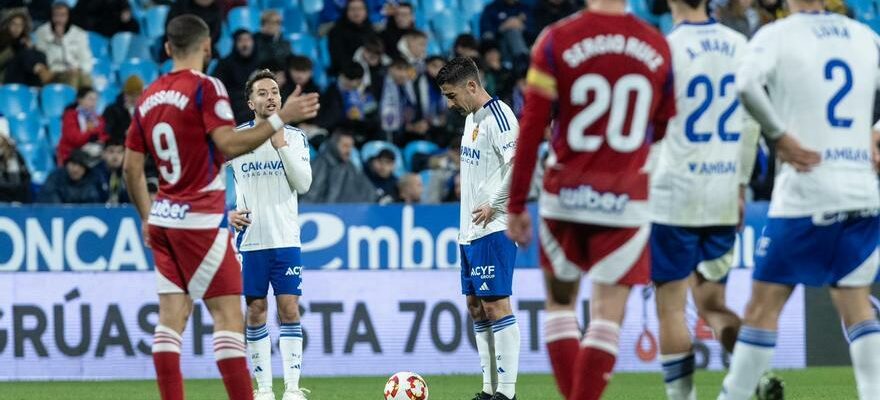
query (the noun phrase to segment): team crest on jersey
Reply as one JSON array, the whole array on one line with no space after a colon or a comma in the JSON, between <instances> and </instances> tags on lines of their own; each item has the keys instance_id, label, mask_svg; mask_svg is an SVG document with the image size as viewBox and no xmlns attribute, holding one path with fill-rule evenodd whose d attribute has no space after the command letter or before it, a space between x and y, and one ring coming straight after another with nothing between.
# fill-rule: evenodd
<instances>
[{"instance_id":1,"label":"team crest on jersey","mask_svg":"<svg viewBox=\"0 0 880 400\"><path fill-rule=\"evenodd\" d=\"M475 141L477 138L479 131L479 127L478 125L473 129L472 134L472 141Z\"/></svg>"}]
</instances>

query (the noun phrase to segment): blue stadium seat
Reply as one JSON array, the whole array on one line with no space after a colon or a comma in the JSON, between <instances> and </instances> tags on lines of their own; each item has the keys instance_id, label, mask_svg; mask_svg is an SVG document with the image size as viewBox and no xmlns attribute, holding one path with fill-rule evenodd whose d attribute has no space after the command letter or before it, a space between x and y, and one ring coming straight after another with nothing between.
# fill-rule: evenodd
<instances>
[{"instance_id":1,"label":"blue stadium seat","mask_svg":"<svg viewBox=\"0 0 880 400\"><path fill-rule=\"evenodd\" d=\"M352 151L350 157L350 161L359 171L363 171L363 161L361 157L360 151L356 148L352 148Z\"/></svg>"},{"instance_id":2,"label":"blue stadium seat","mask_svg":"<svg viewBox=\"0 0 880 400\"><path fill-rule=\"evenodd\" d=\"M95 58L105 59L109 57L110 53L109 46L109 40L102 35L95 32L88 31L89 46Z\"/></svg>"},{"instance_id":3,"label":"blue stadium seat","mask_svg":"<svg viewBox=\"0 0 880 400\"><path fill-rule=\"evenodd\" d=\"M19 143L16 147L21 153L26 163L31 174L32 181L37 184L42 185L45 181L47 176L54 168L53 158L48 147L45 143L34 142L36 143Z\"/></svg>"},{"instance_id":4,"label":"blue stadium seat","mask_svg":"<svg viewBox=\"0 0 880 400\"><path fill-rule=\"evenodd\" d=\"M52 147L52 148L56 148L60 140L62 132L62 118L50 118L48 121L48 128L47 132L49 141Z\"/></svg>"},{"instance_id":5,"label":"blue stadium seat","mask_svg":"<svg viewBox=\"0 0 880 400\"><path fill-rule=\"evenodd\" d=\"M657 25L660 19L650 11L648 7L648 2L644 0L637 1L632 1L627 3L631 13L645 21L650 24Z\"/></svg>"},{"instance_id":6,"label":"blue stadium seat","mask_svg":"<svg viewBox=\"0 0 880 400\"><path fill-rule=\"evenodd\" d=\"M43 140L45 137L41 123L40 117L35 114L19 113L17 114L7 115L11 136L17 143L34 143Z\"/></svg>"},{"instance_id":7,"label":"blue stadium seat","mask_svg":"<svg viewBox=\"0 0 880 400\"><path fill-rule=\"evenodd\" d=\"M319 44L319 60L322 65L322 70L330 66L331 61L329 49L329 41L327 35L321 37Z\"/></svg>"},{"instance_id":8,"label":"blue stadium seat","mask_svg":"<svg viewBox=\"0 0 880 400\"><path fill-rule=\"evenodd\" d=\"M230 35L226 34L221 34L220 38L216 44L216 48L218 52L219 58L225 58L231 53L233 45L232 39Z\"/></svg>"},{"instance_id":9,"label":"blue stadium seat","mask_svg":"<svg viewBox=\"0 0 880 400\"><path fill-rule=\"evenodd\" d=\"M292 53L305 56L313 60L320 60L317 41L311 34L305 33L294 33L286 35L291 44Z\"/></svg>"},{"instance_id":10,"label":"blue stadium seat","mask_svg":"<svg viewBox=\"0 0 880 400\"><path fill-rule=\"evenodd\" d=\"M664 35L669 33L674 27L674 23L670 13L665 13L659 17L659 21L658 24L661 31Z\"/></svg>"},{"instance_id":11,"label":"blue stadium seat","mask_svg":"<svg viewBox=\"0 0 880 400\"><path fill-rule=\"evenodd\" d=\"M66 106L76 100L76 89L71 86L64 84L50 84L43 87L40 93L40 102L44 117L51 119L59 119L63 113Z\"/></svg>"},{"instance_id":12,"label":"blue stadium seat","mask_svg":"<svg viewBox=\"0 0 880 400\"><path fill-rule=\"evenodd\" d=\"M364 162L369 160L376 155L383 149L388 149L395 153L395 175L399 176L403 175L406 171L400 149L392 143L384 141L377 140L366 142L361 148L361 156Z\"/></svg>"},{"instance_id":13,"label":"blue stadium seat","mask_svg":"<svg viewBox=\"0 0 880 400\"><path fill-rule=\"evenodd\" d=\"M99 92L116 83L115 75L112 71L109 59L107 60L97 60L93 68L92 75L92 86Z\"/></svg>"},{"instance_id":14,"label":"blue stadium seat","mask_svg":"<svg viewBox=\"0 0 880 400\"><path fill-rule=\"evenodd\" d=\"M457 36L461 33L465 31L464 25L467 21L455 15L452 10L443 10L435 14L431 19L431 24L438 43L443 50L450 50Z\"/></svg>"},{"instance_id":15,"label":"blue stadium seat","mask_svg":"<svg viewBox=\"0 0 880 400\"><path fill-rule=\"evenodd\" d=\"M285 9L290 8L298 6L295 1L287 0L263 0L257 3L258 8L262 10L271 9Z\"/></svg>"},{"instance_id":16,"label":"blue stadium seat","mask_svg":"<svg viewBox=\"0 0 880 400\"><path fill-rule=\"evenodd\" d=\"M413 157L417 154L426 154L430 155L436 153L440 148L433 142L422 140L417 140L406 145L403 151L404 164L407 170L413 171L413 167L412 163Z\"/></svg>"},{"instance_id":17,"label":"blue stadium seat","mask_svg":"<svg viewBox=\"0 0 880 400\"><path fill-rule=\"evenodd\" d=\"M425 16L429 19L447 9L445 0L419 0L417 7L421 8L425 12Z\"/></svg>"},{"instance_id":18,"label":"blue stadium seat","mask_svg":"<svg viewBox=\"0 0 880 400\"><path fill-rule=\"evenodd\" d=\"M425 12L420 8L416 7L413 11L414 11L414 23L416 28L424 31L428 29L428 19L425 14Z\"/></svg>"},{"instance_id":19,"label":"blue stadium seat","mask_svg":"<svg viewBox=\"0 0 880 400\"><path fill-rule=\"evenodd\" d=\"M213 73L217 66L219 61L215 58L210 61L207 68L206 69L207 74L209 75L213 75Z\"/></svg>"},{"instance_id":20,"label":"blue stadium seat","mask_svg":"<svg viewBox=\"0 0 880 400\"><path fill-rule=\"evenodd\" d=\"M110 43L110 48L111 60L114 65L119 65L127 59L129 54L129 49L136 34L129 32L119 32L112 36Z\"/></svg>"},{"instance_id":21,"label":"blue stadium seat","mask_svg":"<svg viewBox=\"0 0 880 400\"><path fill-rule=\"evenodd\" d=\"M130 75L137 75L142 79L145 85L148 85L158 78L158 66L153 61L146 59L134 58L126 61L119 66L119 78L117 82L124 83Z\"/></svg>"},{"instance_id":22,"label":"blue stadium seat","mask_svg":"<svg viewBox=\"0 0 880 400\"><path fill-rule=\"evenodd\" d=\"M164 5L156 5L146 10L143 20L143 27L142 31L146 37L153 40L164 36L165 24L170 8L170 6Z\"/></svg>"},{"instance_id":23,"label":"blue stadium seat","mask_svg":"<svg viewBox=\"0 0 880 400\"><path fill-rule=\"evenodd\" d=\"M464 18L470 18L475 15L481 13L484 7L483 0L460 0L460 8L459 8Z\"/></svg>"},{"instance_id":24,"label":"blue stadium seat","mask_svg":"<svg viewBox=\"0 0 880 400\"><path fill-rule=\"evenodd\" d=\"M469 20L471 34L477 38L481 38L480 21L482 13L483 12L479 12L470 17L470 22Z\"/></svg>"},{"instance_id":25,"label":"blue stadium seat","mask_svg":"<svg viewBox=\"0 0 880 400\"><path fill-rule=\"evenodd\" d=\"M323 66L314 65L313 70L313 79L316 85L322 90L326 89L329 83L329 80L326 71Z\"/></svg>"},{"instance_id":26,"label":"blue stadium seat","mask_svg":"<svg viewBox=\"0 0 880 400\"><path fill-rule=\"evenodd\" d=\"M8 116L23 113L31 113L37 110L37 102L38 92L36 88L32 88L21 84L9 84L0 86L0 113Z\"/></svg>"},{"instance_id":27,"label":"blue stadium seat","mask_svg":"<svg viewBox=\"0 0 880 400\"><path fill-rule=\"evenodd\" d=\"M106 107L110 105L115 101L121 90L116 84L109 85L103 90L99 92L98 100L96 109L99 113L103 113Z\"/></svg>"},{"instance_id":28,"label":"blue stadium seat","mask_svg":"<svg viewBox=\"0 0 880 400\"><path fill-rule=\"evenodd\" d=\"M162 75L169 73L172 70L173 66L173 60L169 58L169 59L162 63L159 67L159 74ZM213 58L212 61L214 61Z\"/></svg>"},{"instance_id":29,"label":"blue stadium seat","mask_svg":"<svg viewBox=\"0 0 880 400\"><path fill-rule=\"evenodd\" d=\"M438 42L434 37L429 36L426 50L428 55L442 55L445 53L441 46Z\"/></svg>"},{"instance_id":30,"label":"blue stadium seat","mask_svg":"<svg viewBox=\"0 0 880 400\"><path fill-rule=\"evenodd\" d=\"M232 33L239 29L243 29L254 32L259 30L259 14L250 8L248 7L235 7L230 10L227 16L228 31Z\"/></svg>"},{"instance_id":31,"label":"blue stadium seat","mask_svg":"<svg viewBox=\"0 0 880 400\"><path fill-rule=\"evenodd\" d=\"M304 13L309 14L315 14L319 13L323 10L324 6L324 0L302 0L302 9Z\"/></svg>"},{"instance_id":32,"label":"blue stadium seat","mask_svg":"<svg viewBox=\"0 0 880 400\"><path fill-rule=\"evenodd\" d=\"M283 15L283 32L288 34L295 33L305 33L309 32L309 28L308 23L302 11L296 7L284 8Z\"/></svg>"}]
</instances>

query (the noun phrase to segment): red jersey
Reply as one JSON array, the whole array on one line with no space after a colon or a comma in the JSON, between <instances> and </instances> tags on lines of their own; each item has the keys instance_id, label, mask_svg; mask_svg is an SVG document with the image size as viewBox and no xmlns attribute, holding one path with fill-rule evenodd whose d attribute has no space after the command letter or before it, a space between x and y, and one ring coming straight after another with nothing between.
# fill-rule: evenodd
<instances>
[{"instance_id":1,"label":"red jersey","mask_svg":"<svg viewBox=\"0 0 880 400\"><path fill-rule=\"evenodd\" d=\"M541 216L551 219L596 225L626 227L639 226L649 222L648 191L648 175L642 170L652 142L662 137L667 121L676 114L670 52L665 39L659 32L631 15L613 15L584 11L558 22L546 29L533 47L519 142L515 161L510 208L513 213L522 212L536 158L536 150L550 121L551 109L555 102L556 111L551 140L552 151L545 175L539 206Z\"/></svg>"},{"instance_id":2,"label":"red jersey","mask_svg":"<svg viewBox=\"0 0 880 400\"><path fill-rule=\"evenodd\" d=\"M214 129L224 126L235 126L227 92L223 84L217 79L192 70L181 70L162 77L149 86L138 101L125 145L131 150L151 154L156 162L160 179L159 192L150 212L149 223L160 227L187 229L207 229L220 227L225 213L225 174L223 170L224 156L214 145L209 134Z\"/></svg>"}]
</instances>

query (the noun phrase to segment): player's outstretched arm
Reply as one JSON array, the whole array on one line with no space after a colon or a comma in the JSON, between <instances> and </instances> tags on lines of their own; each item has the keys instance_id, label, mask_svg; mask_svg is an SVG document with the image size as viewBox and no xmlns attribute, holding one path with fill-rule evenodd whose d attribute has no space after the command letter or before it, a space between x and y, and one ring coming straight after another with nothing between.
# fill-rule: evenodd
<instances>
[{"instance_id":1,"label":"player's outstretched arm","mask_svg":"<svg viewBox=\"0 0 880 400\"><path fill-rule=\"evenodd\" d=\"M151 206L151 199L147 187L146 179L144 171L145 156L143 153L126 148L124 160L123 169L128 194L140 217L142 226L144 242L147 247L149 247L149 238L147 224Z\"/></svg>"},{"instance_id":2,"label":"player's outstretched arm","mask_svg":"<svg viewBox=\"0 0 880 400\"><path fill-rule=\"evenodd\" d=\"M317 115L319 106L317 93L302 94L299 86L290 96L280 111L273 116L251 128L234 132L233 127L224 125L215 129L210 132L211 137L218 149L228 158L233 158L253 150L269 139L277 131L283 129L285 122L297 122L313 118Z\"/></svg>"}]
</instances>

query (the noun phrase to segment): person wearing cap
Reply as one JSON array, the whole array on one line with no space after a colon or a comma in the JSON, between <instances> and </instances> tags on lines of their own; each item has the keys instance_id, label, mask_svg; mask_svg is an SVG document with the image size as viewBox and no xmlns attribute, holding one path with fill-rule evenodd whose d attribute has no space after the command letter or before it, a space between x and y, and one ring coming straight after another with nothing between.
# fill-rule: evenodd
<instances>
[{"instance_id":1,"label":"person wearing cap","mask_svg":"<svg viewBox=\"0 0 880 400\"><path fill-rule=\"evenodd\" d=\"M382 150L374 156L368 160L365 170L366 175L376 189L377 200L379 204L387 204L395 201L398 197L398 180L394 173L396 157L394 152L386 148Z\"/></svg>"},{"instance_id":2,"label":"person wearing cap","mask_svg":"<svg viewBox=\"0 0 880 400\"><path fill-rule=\"evenodd\" d=\"M114 103L110 105L104 110L103 115L105 123L105 130L111 139L120 139L124 142L134 111L137 101L144 89L144 84L141 78L136 75L132 75L127 78L124 84L122 92L116 99Z\"/></svg>"},{"instance_id":3,"label":"person wearing cap","mask_svg":"<svg viewBox=\"0 0 880 400\"><path fill-rule=\"evenodd\" d=\"M37 197L37 203L74 204L80 204L101 203L101 197L102 185L99 177L91 171L88 164L89 156L81 150L75 150L67 157L63 166L57 169L50 174Z\"/></svg>"}]
</instances>

